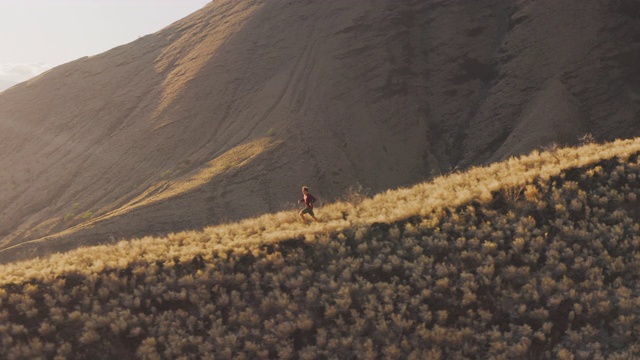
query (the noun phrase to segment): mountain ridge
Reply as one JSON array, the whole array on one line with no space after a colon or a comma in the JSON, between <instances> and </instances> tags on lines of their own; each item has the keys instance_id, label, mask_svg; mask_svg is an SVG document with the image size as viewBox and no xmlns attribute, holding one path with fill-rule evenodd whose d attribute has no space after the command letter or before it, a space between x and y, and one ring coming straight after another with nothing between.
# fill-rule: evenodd
<instances>
[{"instance_id":1,"label":"mountain ridge","mask_svg":"<svg viewBox=\"0 0 640 360\"><path fill-rule=\"evenodd\" d=\"M552 1L490 1L478 5L459 1L428 2L414 1L396 2L379 0L370 4L332 1L323 4L256 1L214 1L194 14L159 31L104 53L58 67L0 94L0 165L1 247L6 248L24 242L66 234L71 230L87 233L95 242L195 228L290 207L301 184L307 184L323 198L334 200L358 184L374 193L415 183L457 167L461 168L502 159L551 143L574 143L588 131L598 140L634 136L640 98L634 64L638 47L638 20L597 1L589 1L579 8ZM266 138L276 142L251 162L238 162L194 191L136 209L135 216L96 221L115 212L125 213L130 204L152 192L162 192L197 175L213 161ZM559 30L550 37L549 29Z\"/></svg>"}]
</instances>

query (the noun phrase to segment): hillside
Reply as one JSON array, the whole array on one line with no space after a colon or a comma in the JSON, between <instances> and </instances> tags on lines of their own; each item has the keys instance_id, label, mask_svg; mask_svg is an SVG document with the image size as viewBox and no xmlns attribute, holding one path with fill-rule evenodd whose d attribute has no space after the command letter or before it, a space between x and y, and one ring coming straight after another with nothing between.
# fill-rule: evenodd
<instances>
[{"instance_id":1,"label":"hillside","mask_svg":"<svg viewBox=\"0 0 640 360\"><path fill-rule=\"evenodd\" d=\"M81 245L105 243L124 238L191 229L289 208L296 199L300 185L307 184L325 201L336 200L358 184L373 193L420 182L451 170L503 159L550 143L571 144L587 132L600 141L639 135L639 17L629 1L582 1L580 8L567 1L397 1L393 0L292 2L281 0L216 0L197 12L153 34L104 53L65 64L0 94L0 248L6 249L30 240L40 242L40 255Z\"/></svg>"},{"instance_id":2,"label":"hillside","mask_svg":"<svg viewBox=\"0 0 640 360\"><path fill-rule=\"evenodd\" d=\"M640 191L640 139L553 150L444 176L430 182L350 202L331 204L319 210L324 223L305 225L298 223L293 212L283 212L205 229L76 250L42 259L0 266L0 353L9 358L60 357L71 359L98 358L291 358L436 359L465 358L628 359L640 356L636 335L640 322L638 195Z\"/></svg>"}]
</instances>

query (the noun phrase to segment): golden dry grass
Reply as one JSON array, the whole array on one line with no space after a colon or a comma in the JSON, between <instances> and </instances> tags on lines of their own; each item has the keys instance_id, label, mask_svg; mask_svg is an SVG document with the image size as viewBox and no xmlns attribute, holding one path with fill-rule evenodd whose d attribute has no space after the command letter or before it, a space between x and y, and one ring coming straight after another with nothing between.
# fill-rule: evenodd
<instances>
[{"instance_id":1,"label":"golden dry grass","mask_svg":"<svg viewBox=\"0 0 640 360\"><path fill-rule=\"evenodd\" d=\"M557 149L449 175L409 188L389 191L358 203L337 203L319 209L323 224L301 225L292 212L282 212L204 230L122 242L116 245L93 247L0 267L0 352L7 358L101 358L128 357L152 359L169 358L363 358L444 358L613 358L626 359L640 356L635 334L640 332L639 294L640 246L638 199L640 192L640 139L577 148Z\"/></svg>"}]
</instances>

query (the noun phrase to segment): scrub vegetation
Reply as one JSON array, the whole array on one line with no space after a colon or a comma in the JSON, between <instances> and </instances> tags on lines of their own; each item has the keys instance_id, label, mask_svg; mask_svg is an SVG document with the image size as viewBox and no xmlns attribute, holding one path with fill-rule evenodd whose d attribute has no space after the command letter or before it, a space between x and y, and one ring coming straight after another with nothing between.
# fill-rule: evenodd
<instances>
[{"instance_id":1,"label":"scrub vegetation","mask_svg":"<svg viewBox=\"0 0 640 360\"><path fill-rule=\"evenodd\" d=\"M115 245L84 248L46 258L0 266L0 353L7 359L36 358L84 359L88 358L197 359L384 359L519 358L577 359L626 359L640 357L637 335L640 331L640 161L640 139L534 153L488 166L446 175L413 187L389 191L354 203L340 202L317 209L324 223L304 225L296 221L296 212L283 212L202 230L121 242Z\"/></svg>"}]
</instances>

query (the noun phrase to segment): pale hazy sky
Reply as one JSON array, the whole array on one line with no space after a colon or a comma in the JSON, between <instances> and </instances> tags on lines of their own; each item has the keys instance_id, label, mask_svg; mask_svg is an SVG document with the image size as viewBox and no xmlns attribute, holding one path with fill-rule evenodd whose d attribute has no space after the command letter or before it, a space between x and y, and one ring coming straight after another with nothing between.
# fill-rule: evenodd
<instances>
[{"instance_id":1,"label":"pale hazy sky","mask_svg":"<svg viewBox=\"0 0 640 360\"><path fill-rule=\"evenodd\" d=\"M0 0L0 80L21 81L47 69L82 57L98 54L120 45L131 42L139 37L155 32L203 7L211 0Z\"/></svg>"}]
</instances>

